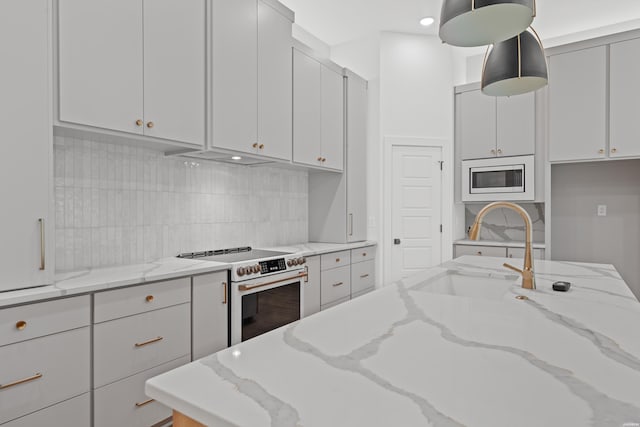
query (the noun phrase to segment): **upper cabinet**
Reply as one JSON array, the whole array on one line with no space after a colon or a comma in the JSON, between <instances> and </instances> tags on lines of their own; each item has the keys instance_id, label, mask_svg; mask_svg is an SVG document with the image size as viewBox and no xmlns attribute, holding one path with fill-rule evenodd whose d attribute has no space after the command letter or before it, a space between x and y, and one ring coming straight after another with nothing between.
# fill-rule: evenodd
<instances>
[{"instance_id":1,"label":"upper cabinet","mask_svg":"<svg viewBox=\"0 0 640 427\"><path fill-rule=\"evenodd\" d=\"M613 158L635 156L640 156L640 120L638 120L638 111L640 111L640 82L637 78L640 74L640 39L631 40L612 44L610 48L610 137L609 156Z\"/></svg>"},{"instance_id":2,"label":"upper cabinet","mask_svg":"<svg viewBox=\"0 0 640 427\"><path fill-rule=\"evenodd\" d=\"M52 166L52 131L50 117L50 78L49 47L50 39L49 0L1 0L0 5L0 56L2 60L0 86L0 125L2 129L2 141L0 145L0 192L2 196L2 207L0 215L0 291L53 283L53 261L47 257L53 250L52 226L53 221L49 214Z\"/></svg>"},{"instance_id":3,"label":"upper cabinet","mask_svg":"<svg viewBox=\"0 0 640 427\"><path fill-rule=\"evenodd\" d=\"M58 38L59 121L63 122L171 140L196 145L203 145L205 141L206 37L205 0L58 0Z\"/></svg>"},{"instance_id":4,"label":"upper cabinet","mask_svg":"<svg viewBox=\"0 0 640 427\"><path fill-rule=\"evenodd\" d=\"M556 55L549 58L549 140L549 161L567 161L598 159L606 157L607 126L606 122L607 112L607 46L600 46ZM627 87L632 78L622 83Z\"/></svg>"},{"instance_id":5,"label":"upper cabinet","mask_svg":"<svg viewBox=\"0 0 640 427\"><path fill-rule=\"evenodd\" d=\"M292 74L291 55L292 39L291 35L292 17L266 3L255 0L214 0L212 15L212 94L213 114L211 147L283 160L291 160L292 129Z\"/></svg>"},{"instance_id":6,"label":"upper cabinet","mask_svg":"<svg viewBox=\"0 0 640 427\"><path fill-rule=\"evenodd\" d=\"M341 73L294 48L293 53L293 161L297 163L327 169L342 171L344 167L344 78Z\"/></svg>"},{"instance_id":7,"label":"upper cabinet","mask_svg":"<svg viewBox=\"0 0 640 427\"><path fill-rule=\"evenodd\" d=\"M460 91L456 96L456 112L457 134L456 138L461 147L462 160L507 156L516 156L534 154L535 150L535 94L531 93L510 97L493 97L485 95L479 90Z\"/></svg>"}]
</instances>

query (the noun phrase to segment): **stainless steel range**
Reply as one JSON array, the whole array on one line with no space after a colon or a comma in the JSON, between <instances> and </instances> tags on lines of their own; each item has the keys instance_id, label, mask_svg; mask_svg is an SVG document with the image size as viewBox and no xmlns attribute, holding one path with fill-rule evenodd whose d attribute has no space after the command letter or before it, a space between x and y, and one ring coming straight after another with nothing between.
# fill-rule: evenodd
<instances>
[{"instance_id":1,"label":"stainless steel range","mask_svg":"<svg viewBox=\"0 0 640 427\"><path fill-rule=\"evenodd\" d=\"M292 253L253 249L249 247L189 253L178 255L182 258L208 260L232 264L230 275L230 340L232 345L249 339L297 320L301 319L304 294L303 284L307 277L306 259Z\"/></svg>"}]
</instances>

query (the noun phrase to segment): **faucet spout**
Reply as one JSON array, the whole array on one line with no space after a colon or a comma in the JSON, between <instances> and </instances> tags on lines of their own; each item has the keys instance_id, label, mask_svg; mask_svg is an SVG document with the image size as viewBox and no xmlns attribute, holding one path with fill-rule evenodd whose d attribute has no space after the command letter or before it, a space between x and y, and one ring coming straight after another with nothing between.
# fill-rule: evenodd
<instances>
[{"instance_id":1,"label":"faucet spout","mask_svg":"<svg viewBox=\"0 0 640 427\"><path fill-rule=\"evenodd\" d=\"M499 208L505 208L510 209L518 213L524 221L526 229L525 248L524 265L522 270L516 268L510 265L505 263L504 266L518 272L522 275L522 287L526 289L536 289L533 268L532 243L532 222L528 213L520 206L514 203L508 202L494 202L485 206L477 215L470 232L470 240L479 240L482 223L483 218L490 212Z\"/></svg>"}]
</instances>

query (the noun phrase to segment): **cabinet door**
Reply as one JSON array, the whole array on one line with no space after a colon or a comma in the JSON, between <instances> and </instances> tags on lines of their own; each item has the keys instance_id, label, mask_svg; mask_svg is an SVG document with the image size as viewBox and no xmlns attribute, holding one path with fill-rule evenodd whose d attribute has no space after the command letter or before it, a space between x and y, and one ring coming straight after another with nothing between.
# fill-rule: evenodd
<instances>
[{"instance_id":1,"label":"cabinet door","mask_svg":"<svg viewBox=\"0 0 640 427\"><path fill-rule=\"evenodd\" d=\"M227 271L193 277L192 310L192 349L193 361L228 347L229 341L228 331L229 295L229 284L227 278Z\"/></svg>"},{"instance_id":2,"label":"cabinet door","mask_svg":"<svg viewBox=\"0 0 640 427\"><path fill-rule=\"evenodd\" d=\"M530 155L535 153L535 93L530 93L509 97L497 97L497 138L496 149L498 156L511 156Z\"/></svg>"},{"instance_id":3,"label":"cabinet door","mask_svg":"<svg viewBox=\"0 0 640 427\"><path fill-rule=\"evenodd\" d=\"M507 257L507 252L506 247L480 246L455 245L455 258L462 256L467 255L479 256L500 257Z\"/></svg>"},{"instance_id":4,"label":"cabinet door","mask_svg":"<svg viewBox=\"0 0 640 427\"><path fill-rule=\"evenodd\" d=\"M604 158L606 146L607 70L606 46L591 48L553 56L549 60L549 129L549 161L567 161Z\"/></svg>"},{"instance_id":5,"label":"cabinet door","mask_svg":"<svg viewBox=\"0 0 640 427\"><path fill-rule=\"evenodd\" d=\"M257 28L257 0L212 0L212 43L213 69L212 76L213 138L212 145L216 147L249 153L257 153L253 145L258 142L257 121L257 83L258 79L257 48L258 41Z\"/></svg>"},{"instance_id":6,"label":"cabinet door","mask_svg":"<svg viewBox=\"0 0 640 427\"><path fill-rule=\"evenodd\" d=\"M2 61L0 85L0 126L2 130L2 141L0 145L0 192L2 196L2 207L0 211L0 272L0 291L44 284L51 280L51 262L45 262L45 270L39 270L43 256L50 252L42 253L41 226L46 227L46 237L52 241L48 218L52 144L51 137L48 54L49 38L48 0L1 0L0 5L0 57ZM45 223L39 222L40 217Z\"/></svg>"},{"instance_id":7,"label":"cabinet door","mask_svg":"<svg viewBox=\"0 0 640 427\"><path fill-rule=\"evenodd\" d=\"M203 146L205 141L205 0L144 0L144 133L146 135Z\"/></svg>"},{"instance_id":8,"label":"cabinet door","mask_svg":"<svg viewBox=\"0 0 640 427\"><path fill-rule=\"evenodd\" d=\"M321 68L321 140L322 166L328 168L339 170L343 170L344 165L344 79L342 75L322 65Z\"/></svg>"},{"instance_id":9,"label":"cabinet door","mask_svg":"<svg viewBox=\"0 0 640 427\"><path fill-rule=\"evenodd\" d=\"M507 257L510 258L523 259L525 255L525 248L507 248ZM539 260L545 260L544 249L532 249L532 254L534 259Z\"/></svg>"},{"instance_id":10,"label":"cabinet door","mask_svg":"<svg viewBox=\"0 0 640 427\"><path fill-rule=\"evenodd\" d=\"M320 256L306 257L306 264L308 275L307 280L303 283L304 287L304 308L303 312L305 317L309 316L320 311L321 300L320 289L321 272L320 267Z\"/></svg>"},{"instance_id":11,"label":"cabinet door","mask_svg":"<svg viewBox=\"0 0 640 427\"><path fill-rule=\"evenodd\" d=\"M347 138L346 142L347 152L347 240L351 242L365 240L367 235L367 201L366 197L367 189L366 153L367 139L367 82L355 76L349 76L346 81L347 89L347 96L346 100L347 108L346 122Z\"/></svg>"},{"instance_id":12,"label":"cabinet door","mask_svg":"<svg viewBox=\"0 0 640 427\"><path fill-rule=\"evenodd\" d=\"M292 79L292 52L291 21L269 6L259 1L258 6L258 141L263 147L259 152L270 157L286 160L291 160L292 154Z\"/></svg>"},{"instance_id":13,"label":"cabinet door","mask_svg":"<svg viewBox=\"0 0 640 427\"><path fill-rule=\"evenodd\" d=\"M59 58L59 120L119 131L143 134L143 127L136 124L136 120L143 120L143 0L59 0Z\"/></svg>"},{"instance_id":14,"label":"cabinet door","mask_svg":"<svg viewBox=\"0 0 640 427\"><path fill-rule=\"evenodd\" d=\"M640 111L640 82L637 77L640 73L640 38L619 43L612 44L610 50L610 157L617 157L640 156L640 120L638 120L638 111Z\"/></svg>"},{"instance_id":15,"label":"cabinet door","mask_svg":"<svg viewBox=\"0 0 640 427\"><path fill-rule=\"evenodd\" d=\"M314 59L294 49L293 54L293 106L294 110L293 125L293 162L317 166L322 165L318 158L321 158L320 144L321 132L321 89L320 85L321 79L321 64Z\"/></svg>"},{"instance_id":16,"label":"cabinet door","mask_svg":"<svg viewBox=\"0 0 640 427\"><path fill-rule=\"evenodd\" d=\"M3 427L51 427L53 419L57 425L64 426L91 426L90 408L91 410L90 392L79 396L22 417L3 425Z\"/></svg>"},{"instance_id":17,"label":"cabinet door","mask_svg":"<svg viewBox=\"0 0 640 427\"><path fill-rule=\"evenodd\" d=\"M462 160L493 157L496 157L496 101L494 97L485 95L479 90L475 90L458 94L456 100L456 106L459 110L460 121L457 125L459 138L458 142L461 146Z\"/></svg>"}]
</instances>

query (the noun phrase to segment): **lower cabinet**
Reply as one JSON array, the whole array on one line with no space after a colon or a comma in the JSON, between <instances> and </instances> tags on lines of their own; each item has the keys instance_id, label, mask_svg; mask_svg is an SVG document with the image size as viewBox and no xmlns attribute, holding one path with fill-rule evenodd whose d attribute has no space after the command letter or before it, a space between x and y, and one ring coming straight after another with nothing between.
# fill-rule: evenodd
<instances>
[{"instance_id":1,"label":"lower cabinet","mask_svg":"<svg viewBox=\"0 0 640 427\"><path fill-rule=\"evenodd\" d=\"M520 248L503 246L455 245L455 258L460 257L465 255L507 258L524 258L525 250L524 248ZM545 249L533 248L533 255L534 259L543 260L545 259Z\"/></svg>"},{"instance_id":2,"label":"lower cabinet","mask_svg":"<svg viewBox=\"0 0 640 427\"><path fill-rule=\"evenodd\" d=\"M82 427L91 425L90 407L91 403L90 393L85 393L80 396L73 398L25 416L14 420L2 425L4 427L38 427L67 426Z\"/></svg>"},{"instance_id":3,"label":"lower cabinet","mask_svg":"<svg viewBox=\"0 0 640 427\"><path fill-rule=\"evenodd\" d=\"M228 347L229 343L229 330L228 326L229 306L229 284L227 271L223 271L205 275L192 277L192 324L192 359L196 360Z\"/></svg>"},{"instance_id":4,"label":"lower cabinet","mask_svg":"<svg viewBox=\"0 0 640 427\"><path fill-rule=\"evenodd\" d=\"M327 270L321 272L321 309L324 309L328 305L340 300L349 299L351 294L351 265Z\"/></svg>"},{"instance_id":5,"label":"lower cabinet","mask_svg":"<svg viewBox=\"0 0 640 427\"><path fill-rule=\"evenodd\" d=\"M321 288L320 283L321 279L320 256L316 256L306 257L306 267L308 276L303 283L304 294L303 295L303 316L306 317L316 313L320 311L321 303Z\"/></svg>"}]
</instances>

